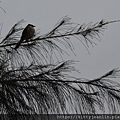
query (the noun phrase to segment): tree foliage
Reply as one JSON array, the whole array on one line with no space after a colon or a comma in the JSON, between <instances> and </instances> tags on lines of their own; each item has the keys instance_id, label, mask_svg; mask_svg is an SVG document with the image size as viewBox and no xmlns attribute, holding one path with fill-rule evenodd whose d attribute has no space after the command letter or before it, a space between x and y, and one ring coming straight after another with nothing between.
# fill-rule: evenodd
<instances>
[{"instance_id":1,"label":"tree foliage","mask_svg":"<svg viewBox=\"0 0 120 120\"><path fill-rule=\"evenodd\" d=\"M118 113L120 108L120 84L115 82L111 80L119 77L120 73L119 69L114 69L109 71L102 76L96 79L90 80L84 78L78 78L70 76L72 71L78 72L74 67L74 61L70 60L66 61L64 60L60 62L59 57L62 57L62 54L68 54L64 49L60 47L60 44L69 49L74 53L74 48L72 42L73 38L81 42L79 44L83 44L89 53L89 49L87 48L91 45L93 46L97 43L93 42L96 40L100 40L100 36L104 31L107 25L111 23L119 22L120 21L110 21L110 22L102 20L94 24L93 23L85 24L76 24L71 22L69 17L66 16L61 19L58 22L52 30L46 34L40 35L39 31L36 31L36 35L31 40L27 41L23 41L20 47L16 50L13 49L20 39L20 34L23 29L21 26L24 20L17 22L10 30L7 34L4 39L1 40L0 47L0 113L16 114L29 113L27 114L34 113L80 113L85 114L92 113L97 113L98 109L104 112L106 105L111 113ZM58 59L56 63L54 59Z\"/></svg>"}]
</instances>

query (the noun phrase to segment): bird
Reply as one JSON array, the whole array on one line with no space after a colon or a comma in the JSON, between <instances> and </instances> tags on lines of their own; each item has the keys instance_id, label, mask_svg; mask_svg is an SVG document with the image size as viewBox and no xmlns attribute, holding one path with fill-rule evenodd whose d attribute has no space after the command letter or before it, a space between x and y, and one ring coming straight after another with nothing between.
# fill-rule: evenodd
<instances>
[{"instance_id":1,"label":"bird","mask_svg":"<svg viewBox=\"0 0 120 120\"><path fill-rule=\"evenodd\" d=\"M22 33L21 39L20 40L17 44L14 49L17 50L23 41L26 40L27 41L33 37L34 37L35 33L35 29L34 28L35 26L31 24L28 24L24 29Z\"/></svg>"}]
</instances>

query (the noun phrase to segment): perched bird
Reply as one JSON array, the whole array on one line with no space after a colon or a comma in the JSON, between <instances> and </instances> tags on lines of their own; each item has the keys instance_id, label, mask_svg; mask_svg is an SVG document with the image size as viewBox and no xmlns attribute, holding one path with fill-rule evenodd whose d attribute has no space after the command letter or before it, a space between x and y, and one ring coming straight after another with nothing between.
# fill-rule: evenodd
<instances>
[{"instance_id":1,"label":"perched bird","mask_svg":"<svg viewBox=\"0 0 120 120\"><path fill-rule=\"evenodd\" d=\"M28 24L23 31L22 34L20 41L18 42L14 49L16 50L21 44L25 39L27 42L27 40L32 38L33 37L35 33L35 29L34 28L35 26L31 24Z\"/></svg>"}]
</instances>

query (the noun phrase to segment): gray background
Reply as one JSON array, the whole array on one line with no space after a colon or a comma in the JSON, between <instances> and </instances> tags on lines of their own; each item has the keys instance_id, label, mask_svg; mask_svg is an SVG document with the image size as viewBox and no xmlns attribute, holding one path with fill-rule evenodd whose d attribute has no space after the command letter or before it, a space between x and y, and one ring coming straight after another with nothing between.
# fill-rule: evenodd
<instances>
[{"instance_id":1,"label":"gray background","mask_svg":"<svg viewBox=\"0 0 120 120\"><path fill-rule=\"evenodd\" d=\"M6 12L6 15L1 9L0 12L0 20L1 24L3 22L2 36L3 38L8 31L17 21L23 19L27 21L23 25L23 27L30 23L35 24L36 28L41 30L41 34L50 31L60 18L66 15L68 15L71 19L72 17L72 22L83 24L84 23L94 22L93 23L100 21L102 19L109 20L107 21L114 20L120 20L120 0L1 0L0 6L4 8ZM70 55L72 56L64 56L65 60L66 60L70 59L80 61L76 63L75 67L80 70L81 73L79 77L82 77L92 79L100 76L101 75L114 68L120 68L120 53L119 55L120 47L120 23L109 24L108 26L104 33L104 35L101 35L101 43L96 40L97 46L91 47L89 48L90 54L90 56L82 44L75 39L72 38L71 42L72 41L75 47L76 56L73 55L71 51Z\"/></svg>"}]
</instances>

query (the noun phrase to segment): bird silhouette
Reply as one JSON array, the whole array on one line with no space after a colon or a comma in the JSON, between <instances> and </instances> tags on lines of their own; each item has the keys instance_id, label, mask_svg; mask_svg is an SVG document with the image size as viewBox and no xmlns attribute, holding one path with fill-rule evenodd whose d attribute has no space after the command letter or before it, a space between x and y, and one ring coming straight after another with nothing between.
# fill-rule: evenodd
<instances>
[{"instance_id":1,"label":"bird silhouette","mask_svg":"<svg viewBox=\"0 0 120 120\"><path fill-rule=\"evenodd\" d=\"M28 24L24 29L22 33L22 35L20 40L17 44L14 49L17 50L23 41L26 40L27 42L27 40L32 38L33 37L35 33L35 29L34 28L35 26L31 24Z\"/></svg>"}]
</instances>

